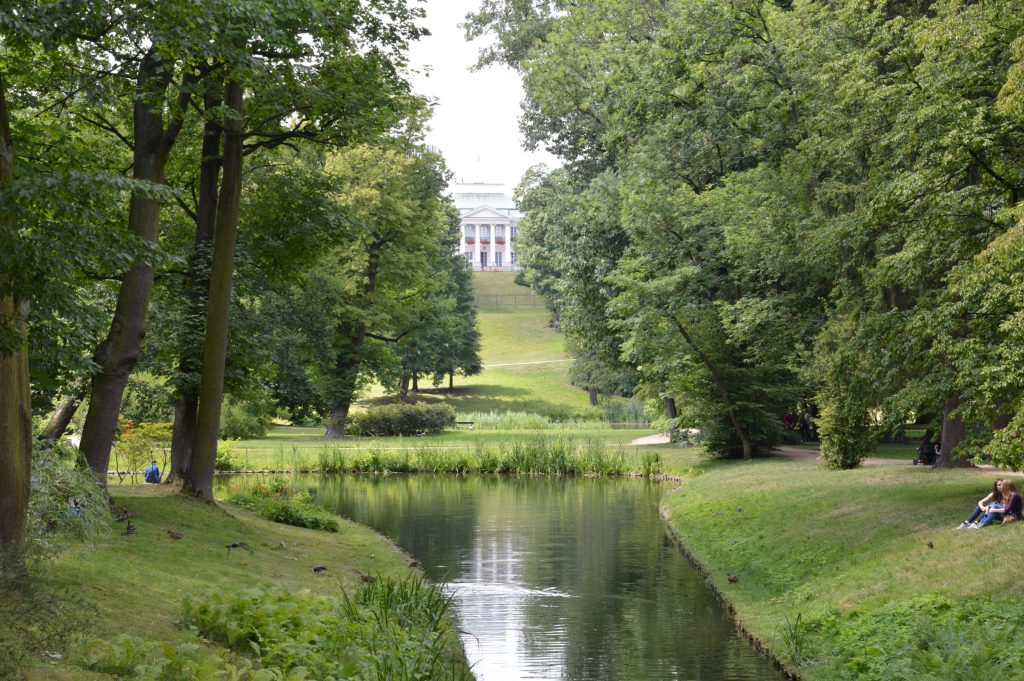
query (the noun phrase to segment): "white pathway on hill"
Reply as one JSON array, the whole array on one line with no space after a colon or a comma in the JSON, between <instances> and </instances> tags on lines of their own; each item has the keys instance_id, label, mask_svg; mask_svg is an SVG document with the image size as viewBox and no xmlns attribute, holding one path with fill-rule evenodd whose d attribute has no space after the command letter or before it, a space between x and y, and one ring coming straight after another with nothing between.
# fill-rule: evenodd
<instances>
[{"instance_id":1,"label":"white pathway on hill","mask_svg":"<svg viewBox=\"0 0 1024 681\"><path fill-rule=\"evenodd\" d=\"M513 366L530 365L554 363L559 363L573 361L570 359L554 359L550 360L546 360L523 362L488 364L481 365L486 368Z\"/></svg>"}]
</instances>

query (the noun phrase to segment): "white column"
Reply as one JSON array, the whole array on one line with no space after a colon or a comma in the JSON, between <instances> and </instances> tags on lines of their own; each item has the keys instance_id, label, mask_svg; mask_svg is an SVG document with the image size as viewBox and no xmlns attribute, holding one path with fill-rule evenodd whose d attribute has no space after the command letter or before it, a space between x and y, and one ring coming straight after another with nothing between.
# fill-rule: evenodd
<instances>
[{"instance_id":1,"label":"white column","mask_svg":"<svg viewBox=\"0 0 1024 681\"><path fill-rule=\"evenodd\" d=\"M476 270L480 270L480 231L478 225L472 225L474 236L474 257L472 265L472 269Z\"/></svg>"},{"instance_id":2,"label":"white column","mask_svg":"<svg viewBox=\"0 0 1024 681\"><path fill-rule=\"evenodd\" d=\"M503 264L507 267L511 268L512 263L511 262L511 224L507 224L504 226L505 236L505 243L503 246L504 251L503 260Z\"/></svg>"}]
</instances>

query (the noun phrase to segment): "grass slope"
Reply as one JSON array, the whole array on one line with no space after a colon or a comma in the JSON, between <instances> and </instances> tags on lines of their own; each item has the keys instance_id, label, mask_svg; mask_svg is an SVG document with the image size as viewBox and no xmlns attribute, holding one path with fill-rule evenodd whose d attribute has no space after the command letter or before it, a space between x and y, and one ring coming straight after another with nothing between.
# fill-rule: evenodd
<instances>
[{"instance_id":1,"label":"grass slope","mask_svg":"<svg viewBox=\"0 0 1024 681\"><path fill-rule=\"evenodd\" d=\"M338 534L319 532L272 523L232 506L211 507L172 493L159 486L117 486L114 500L134 510L137 534L122 536L118 524L114 533L96 545L74 545L49 568L39 587L57 594L73 593L63 610L68 617L86 622L90 638L111 639L122 633L155 640L171 640L177 636L184 598L256 588L272 588L290 592L308 590L315 594L337 595L342 587L351 591L359 579L356 569L368 574L401 577L408 574L407 557L382 536L364 527L343 519ZM27 671L28 679L82 679L105 678L75 667L73 658L58 664L42 662ZM254 550L252 554L236 548L228 557L226 543L243 541ZM168 529L180 532L185 536L176 542L167 536ZM313 566L327 566L324 575L313 574Z\"/></svg>"},{"instance_id":2,"label":"grass slope","mask_svg":"<svg viewBox=\"0 0 1024 681\"><path fill-rule=\"evenodd\" d=\"M710 580L736 608L739 621L804 679L933 679L1024 678L1024 637L1018 625L1024 614L1024 600L1020 588L1020 544L1024 535L1024 523L973 531L952 529L991 486L994 475L969 470L943 471L911 466L872 466L845 472L827 471L811 463L775 459L750 462L704 462L682 452L665 459L666 470L688 470L689 478L662 503L667 517L694 558L708 569Z\"/></svg>"},{"instance_id":3,"label":"grass slope","mask_svg":"<svg viewBox=\"0 0 1024 681\"><path fill-rule=\"evenodd\" d=\"M550 315L541 298L534 296L528 288L516 285L512 272L479 272L474 274L474 286L481 303L477 317L481 334L481 358L485 367L480 375L455 379L455 391L449 392L446 384L434 389L425 380L421 385L423 391L416 396L418 400L451 404L458 412L522 411L546 414L563 418L588 407L587 393L571 385L568 376L569 364L562 335L549 326ZM367 397L375 400L383 395L383 390L377 386Z\"/></svg>"}]
</instances>

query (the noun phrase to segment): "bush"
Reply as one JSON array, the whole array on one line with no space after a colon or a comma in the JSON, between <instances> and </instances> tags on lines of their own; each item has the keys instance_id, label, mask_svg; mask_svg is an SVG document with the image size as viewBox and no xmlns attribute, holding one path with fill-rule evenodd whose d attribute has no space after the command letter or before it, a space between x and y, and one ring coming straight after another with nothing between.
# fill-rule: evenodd
<instances>
[{"instance_id":1,"label":"bush","mask_svg":"<svg viewBox=\"0 0 1024 681\"><path fill-rule=\"evenodd\" d=\"M822 408L816 423L821 439L820 453L822 464L831 469L850 469L858 467L866 456L874 449L875 442L870 423L868 410L835 391L819 394L819 402Z\"/></svg>"},{"instance_id":2,"label":"bush","mask_svg":"<svg viewBox=\"0 0 1024 681\"><path fill-rule=\"evenodd\" d=\"M455 426L455 410L447 404L392 404L371 407L365 411L352 414L345 430L353 435L374 436L407 436L423 434L435 434Z\"/></svg>"},{"instance_id":3,"label":"bush","mask_svg":"<svg viewBox=\"0 0 1024 681\"><path fill-rule=\"evenodd\" d=\"M648 424L650 420L646 412L646 405L644 401L631 398L629 399L602 400L599 405L602 415L602 419L609 422L617 423Z\"/></svg>"},{"instance_id":4,"label":"bush","mask_svg":"<svg viewBox=\"0 0 1024 681\"><path fill-rule=\"evenodd\" d=\"M174 397L171 389L167 384L166 380L144 372L134 373L129 379L125 391L120 414L121 417L136 424L147 422L160 422L169 421L174 418Z\"/></svg>"},{"instance_id":5,"label":"bush","mask_svg":"<svg viewBox=\"0 0 1024 681\"><path fill-rule=\"evenodd\" d=\"M77 467L60 460L49 450L37 446L33 459L28 524L28 547L30 558L46 558L56 556L63 547L63 540L69 536L82 539L98 536L109 528L110 518L108 504L91 471L86 467Z\"/></svg>"},{"instance_id":6,"label":"bush","mask_svg":"<svg viewBox=\"0 0 1024 681\"><path fill-rule=\"evenodd\" d=\"M282 479L276 478L267 483L261 483L241 494L235 496L232 500L235 504L254 512L262 518L275 522L300 527L331 532L338 532L339 522L337 516L314 504L310 496L291 487Z\"/></svg>"},{"instance_id":7,"label":"bush","mask_svg":"<svg viewBox=\"0 0 1024 681\"><path fill-rule=\"evenodd\" d=\"M257 439L265 437L267 423L265 417L255 408L247 403L241 403L227 398L224 403L222 411L220 429L220 439L229 440Z\"/></svg>"}]
</instances>

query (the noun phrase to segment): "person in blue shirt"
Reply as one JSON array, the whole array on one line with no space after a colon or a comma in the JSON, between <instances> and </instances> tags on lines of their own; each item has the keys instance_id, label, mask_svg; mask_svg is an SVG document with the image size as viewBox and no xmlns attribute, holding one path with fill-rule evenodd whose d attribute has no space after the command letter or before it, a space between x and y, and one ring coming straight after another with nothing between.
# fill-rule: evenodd
<instances>
[{"instance_id":1,"label":"person in blue shirt","mask_svg":"<svg viewBox=\"0 0 1024 681\"><path fill-rule=\"evenodd\" d=\"M155 460L152 460L149 466L144 470L144 478L146 482L156 484L160 483L161 479L160 471Z\"/></svg>"}]
</instances>

